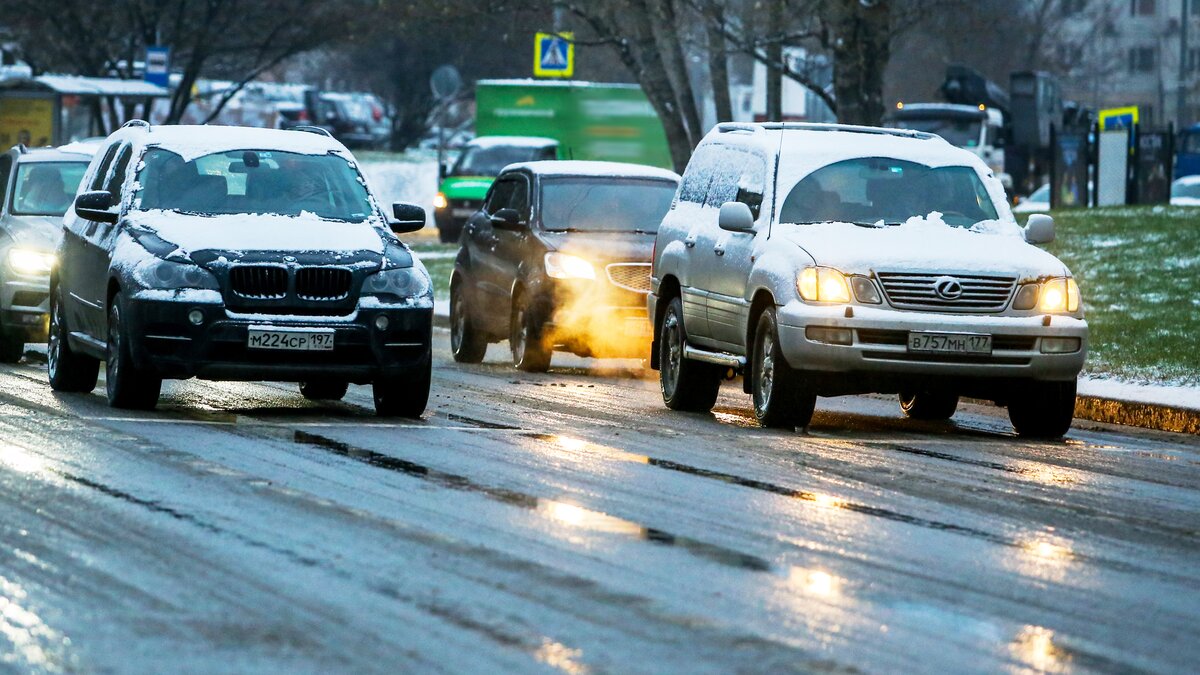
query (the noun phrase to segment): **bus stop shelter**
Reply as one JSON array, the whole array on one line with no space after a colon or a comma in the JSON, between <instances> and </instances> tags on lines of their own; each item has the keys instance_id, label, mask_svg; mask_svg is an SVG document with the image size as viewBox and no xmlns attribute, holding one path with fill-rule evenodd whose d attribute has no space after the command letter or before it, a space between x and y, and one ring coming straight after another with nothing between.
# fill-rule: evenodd
<instances>
[{"instance_id":1,"label":"bus stop shelter","mask_svg":"<svg viewBox=\"0 0 1200 675\"><path fill-rule=\"evenodd\" d=\"M47 74L28 78L6 79L0 82L0 149L22 143L33 147L60 144L91 136L104 135L126 117L125 112L140 104L147 111L153 100L170 96L167 88L137 80Z\"/></svg>"}]
</instances>

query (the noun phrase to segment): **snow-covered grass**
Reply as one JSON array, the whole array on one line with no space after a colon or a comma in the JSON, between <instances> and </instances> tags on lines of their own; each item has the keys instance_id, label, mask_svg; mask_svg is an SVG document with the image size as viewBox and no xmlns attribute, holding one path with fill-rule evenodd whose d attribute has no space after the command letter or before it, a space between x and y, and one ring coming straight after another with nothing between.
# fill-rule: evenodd
<instances>
[{"instance_id":1,"label":"snow-covered grass","mask_svg":"<svg viewBox=\"0 0 1200 675\"><path fill-rule=\"evenodd\" d=\"M1086 373L1093 377L1112 377L1135 382L1161 382L1191 386L1200 386L1200 208L1160 207L1124 207L1054 212L1058 240L1045 248L1062 259L1079 279L1091 332L1091 348Z\"/></svg>"}]
</instances>

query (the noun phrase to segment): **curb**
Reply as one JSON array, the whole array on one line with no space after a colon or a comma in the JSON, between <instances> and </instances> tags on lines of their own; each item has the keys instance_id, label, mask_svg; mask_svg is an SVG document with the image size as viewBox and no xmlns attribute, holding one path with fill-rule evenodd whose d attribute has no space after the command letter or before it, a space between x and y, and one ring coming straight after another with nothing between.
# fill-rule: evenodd
<instances>
[{"instance_id":1,"label":"curb","mask_svg":"<svg viewBox=\"0 0 1200 675\"><path fill-rule=\"evenodd\" d=\"M1170 432L1200 435L1200 410L1086 395L1080 394L1077 399L1074 417L1078 420L1083 420ZM449 303L435 302L434 326L449 328Z\"/></svg>"}]
</instances>

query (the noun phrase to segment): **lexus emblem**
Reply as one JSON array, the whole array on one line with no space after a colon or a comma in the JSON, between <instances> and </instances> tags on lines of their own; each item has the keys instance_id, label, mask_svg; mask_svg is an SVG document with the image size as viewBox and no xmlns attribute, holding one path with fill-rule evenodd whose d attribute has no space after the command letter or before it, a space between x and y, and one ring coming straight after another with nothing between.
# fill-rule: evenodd
<instances>
[{"instance_id":1,"label":"lexus emblem","mask_svg":"<svg viewBox=\"0 0 1200 675\"><path fill-rule=\"evenodd\" d=\"M942 276L935 281L934 286L934 290L937 296L945 300L958 300L962 295L964 290L960 281L952 277L946 276Z\"/></svg>"}]
</instances>

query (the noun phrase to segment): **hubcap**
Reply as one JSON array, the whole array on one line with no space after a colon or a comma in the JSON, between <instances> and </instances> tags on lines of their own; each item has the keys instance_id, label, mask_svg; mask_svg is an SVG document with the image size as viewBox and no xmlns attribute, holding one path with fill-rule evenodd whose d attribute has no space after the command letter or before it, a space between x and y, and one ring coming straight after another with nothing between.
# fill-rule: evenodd
<instances>
[{"instance_id":1,"label":"hubcap","mask_svg":"<svg viewBox=\"0 0 1200 675\"><path fill-rule=\"evenodd\" d=\"M457 352L461 347L465 332L465 318L464 313L461 307L461 301L456 290L455 295L452 299L452 306L451 308L453 317L452 322L453 327L452 336L452 346Z\"/></svg>"},{"instance_id":2,"label":"hubcap","mask_svg":"<svg viewBox=\"0 0 1200 675\"><path fill-rule=\"evenodd\" d=\"M663 375L662 379L665 392L668 396L673 396L677 388L682 356L682 342L678 319L673 311L669 311L664 322L664 342L666 354L661 367Z\"/></svg>"},{"instance_id":3,"label":"hubcap","mask_svg":"<svg viewBox=\"0 0 1200 675\"><path fill-rule=\"evenodd\" d=\"M106 378L108 386L112 387L115 380L119 377L120 367L120 331L119 324L120 318L118 309L114 307L110 315L108 331L108 350L106 362Z\"/></svg>"},{"instance_id":4,"label":"hubcap","mask_svg":"<svg viewBox=\"0 0 1200 675\"><path fill-rule=\"evenodd\" d=\"M523 360L525 349L525 333L524 329L525 317L525 308L521 303L514 314L511 330L510 340L514 361L519 363Z\"/></svg>"},{"instance_id":5,"label":"hubcap","mask_svg":"<svg viewBox=\"0 0 1200 675\"><path fill-rule=\"evenodd\" d=\"M757 375L758 407L760 411L765 411L769 405L773 389L774 371L775 367L773 349L773 335L763 335L759 348L759 371Z\"/></svg>"},{"instance_id":6,"label":"hubcap","mask_svg":"<svg viewBox=\"0 0 1200 675\"><path fill-rule=\"evenodd\" d=\"M51 315L51 323L49 333L48 347L47 354L48 368L51 374L56 372L60 357L60 341L61 319L60 315L61 311L61 303L55 302Z\"/></svg>"}]
</instances>

